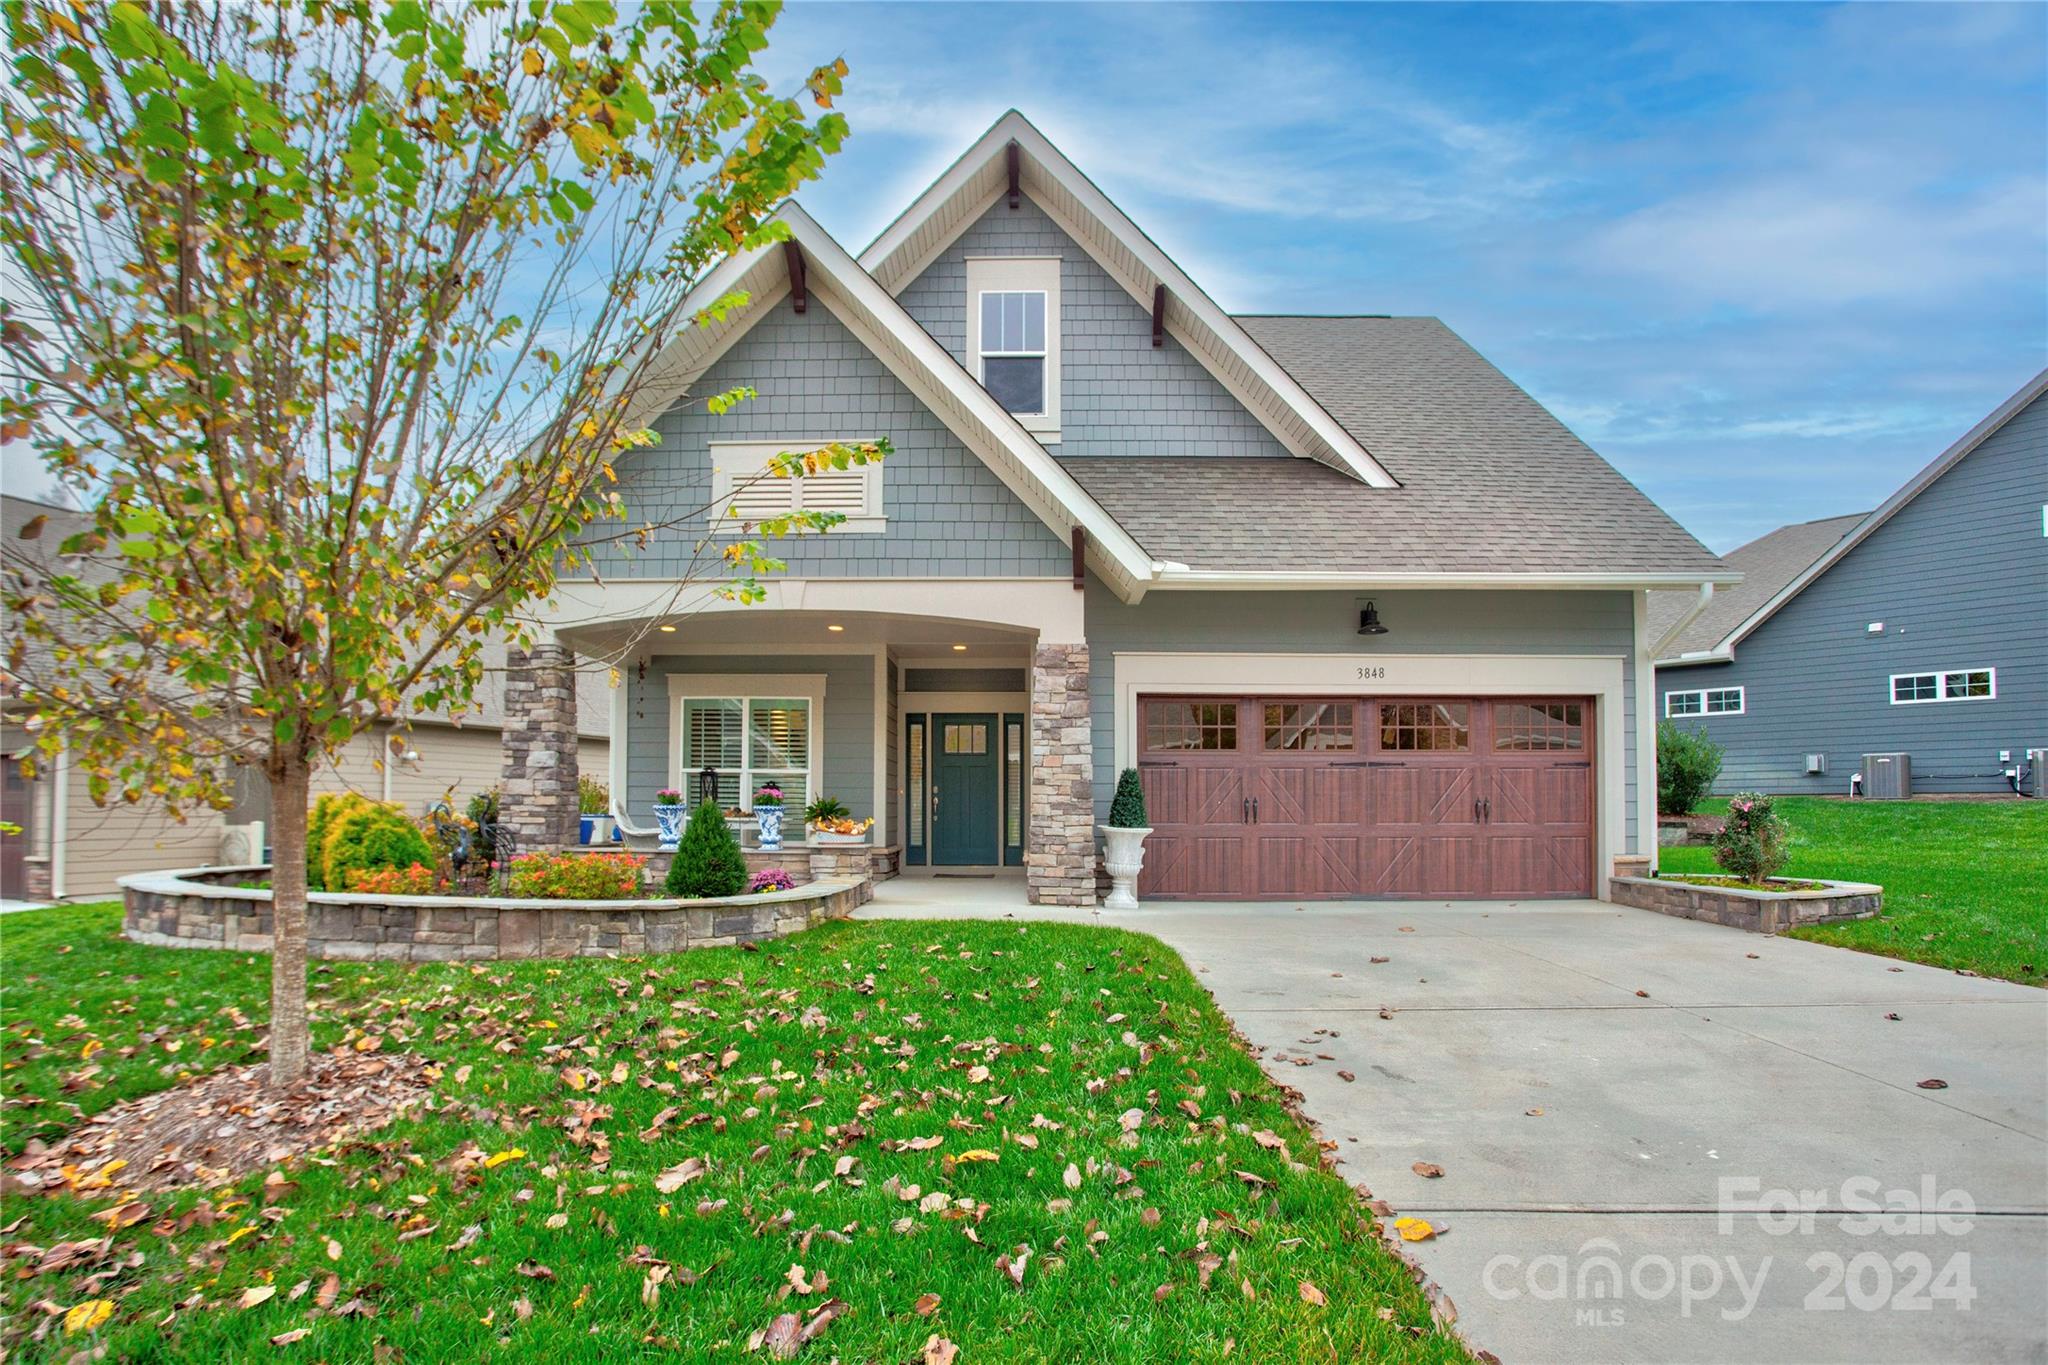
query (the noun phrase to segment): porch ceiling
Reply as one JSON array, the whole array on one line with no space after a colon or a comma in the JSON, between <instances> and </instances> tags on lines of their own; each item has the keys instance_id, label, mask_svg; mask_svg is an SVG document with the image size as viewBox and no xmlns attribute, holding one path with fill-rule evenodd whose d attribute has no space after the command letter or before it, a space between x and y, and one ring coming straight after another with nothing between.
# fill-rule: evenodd
<instances>
[{"instance_id":1,"label":"porch ceiling","mask_svg":"<svg viewBox=\"0 0 2048 1365\"><path fill-rule=\"evenodd\" d=\"M762 608L707 613L673 622L674 631L663 630L651 619L557 629L562 642L589 656L656 655L716 647L739 653L751 648L795 654L811 646L822 652L888 647L894 653L956 659L963 662L998 660L1009 662L1029 659L1035 638L1032 632L971 621L875 612L829 612Z\"/></svg>"}]
</instances>

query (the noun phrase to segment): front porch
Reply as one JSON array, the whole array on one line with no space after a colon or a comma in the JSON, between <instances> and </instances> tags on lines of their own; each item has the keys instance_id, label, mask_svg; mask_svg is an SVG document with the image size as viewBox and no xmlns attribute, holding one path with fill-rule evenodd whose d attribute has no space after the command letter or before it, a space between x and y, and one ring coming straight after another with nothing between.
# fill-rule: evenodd
<instances>
[{"instance_id":1,"label":"front porch","mask_svg":"<svg viewBox=\"0 0 2048 1365\"><path fill-rule=\"evenodd\" d=\"M741 835L750 866L780 865L797 875L868 859L872 876L964 874L1019 880L1035 904L1093 905L1097 891L1087 649L1081 638L1081 596L1067 581L777 581L761 605L717 604L682 613L649 583L595 590L603 599L565 607L553 626L554 641L523 661L531 679L507 698L533 697L540 723L508 726L504 817L528 841L573 843L574 751L561 752L545 704L579 658L614 668L609 782L613 815L631 846L652 849L658 836L653 810L658 790L676 788L690 805L709 789ZM803 807L820 797L837 800L855 822L870 822L864 847L806 840ZM771 782L784 792L783 849L759 849L756 793Z\"/></svg>"}]
</instances>

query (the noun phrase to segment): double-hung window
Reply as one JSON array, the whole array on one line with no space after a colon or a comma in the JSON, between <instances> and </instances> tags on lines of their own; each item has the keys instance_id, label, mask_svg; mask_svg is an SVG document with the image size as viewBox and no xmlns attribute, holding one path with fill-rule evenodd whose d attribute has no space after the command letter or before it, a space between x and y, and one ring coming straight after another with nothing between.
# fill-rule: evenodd
<instances>
[{"instance_id":1,"label":"double-hung window","mask_svg":"<svg viewBox=\"0 0 2048 1365\"><path fill-rule=\"evenodd\" d=\"M698 798L699 776L708 768L716 773L717 800L725 810L753 810L755 792L771 781L783 791L785 807L800 809L820 790L816 762L820 748L823 678L803 676L717 677L679 674L669 677L676 727L672 750L675 771L672 780L692 805Z\"/></svg>"},{"instance_id":2,"label":"double-hung window","mask_svg":"<svg viewBox=\"0 0 2048 1365\"><path fill-rule=\"evenodd\" d=\"M1058 439L1060 384L1060 260L1052 257L970 257L967 262L967 343L969 367L993 398L1043 441Z\"/></svg>"},{"instance_id":3,"label":"double-hung window","mask_svg":"<svg viewBox=\"0 0 2048 1365\"><path fill-rule=\"evenodd\" d=\"M1996 695L1995 668L1936 671L1890 675L1891 704L1915 704L1945 701L1994 699Z\"/></svg>"},{"instance_id":4,"label":"double-hung window","mask_svg":"<svg viewBox=\"0 0 2048 1365\"><path fill-rule=\"evenodd\" d=\"M1746 713L1746 700L1744 686L1669 692L1665 693L1665 716L1669 718L1715 715L1738 715Z\"/></svg>"}]
</instances>

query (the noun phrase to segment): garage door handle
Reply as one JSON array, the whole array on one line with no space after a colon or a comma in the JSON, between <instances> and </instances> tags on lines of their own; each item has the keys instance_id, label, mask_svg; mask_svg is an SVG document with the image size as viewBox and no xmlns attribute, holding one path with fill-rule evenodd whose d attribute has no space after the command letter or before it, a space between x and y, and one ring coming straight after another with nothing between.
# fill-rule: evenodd
<instances>
[{"instance_id":1,"label":"garage door handle","mask_svg":"<svg viewBox=\"0 0 2048 1365\"><path fill-rule=\"evenodd\" d=\"M1251 815L1253 824L1259 823L1259 804L1257 796L1251 799Z\"/></svg>"},{"instance_id":2,"label":"garage door handle","mask_svg":"<svg viewBox=\"0 0 2048 1365\"><path fill-rule=\"evenodd\" d=\"M1241 807L1241 823L1250 823L1251 817L1251 801L1248 795L1242 800Z\"/></svg>"}]
</instances>

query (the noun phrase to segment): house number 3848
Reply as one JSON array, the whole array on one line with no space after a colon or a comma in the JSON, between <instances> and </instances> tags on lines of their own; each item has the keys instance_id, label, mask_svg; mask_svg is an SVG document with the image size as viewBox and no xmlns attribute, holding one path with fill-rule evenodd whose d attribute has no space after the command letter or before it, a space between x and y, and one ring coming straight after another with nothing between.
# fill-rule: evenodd
<instances>
[{"instance_id":1,"label":"house number 3848","mask_svg":"<svg viewBox=\"0 0 2048 1365\"><path fill-rule=\"evenodd\" d=\"M1386 677L1387 669L1383 666L1361 666L1356 669L1356 677L1361 680L1382 680Z\"/></svg>"}]
</instances>

